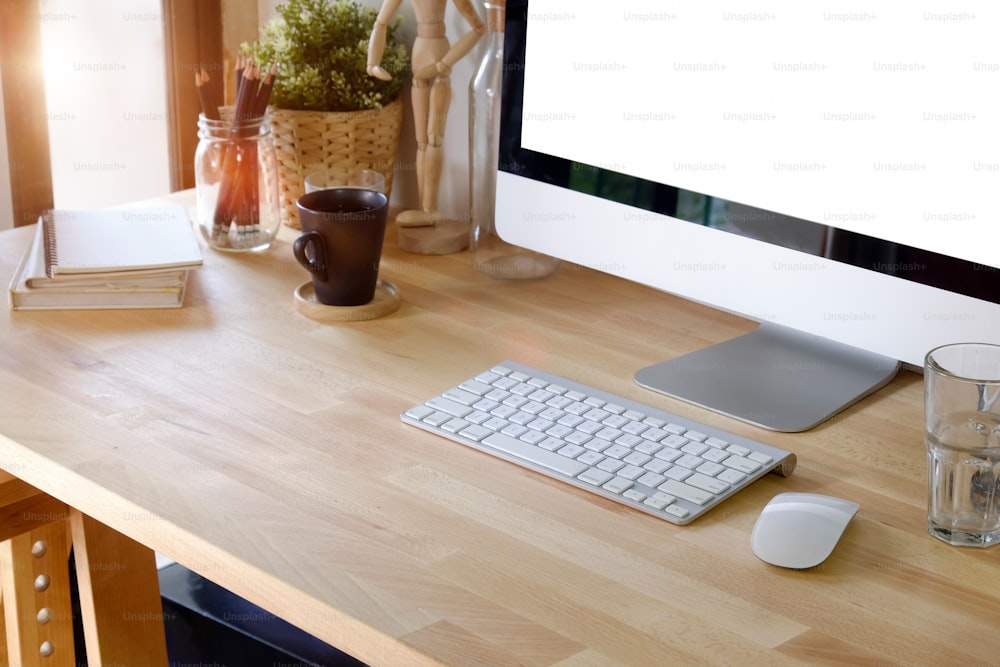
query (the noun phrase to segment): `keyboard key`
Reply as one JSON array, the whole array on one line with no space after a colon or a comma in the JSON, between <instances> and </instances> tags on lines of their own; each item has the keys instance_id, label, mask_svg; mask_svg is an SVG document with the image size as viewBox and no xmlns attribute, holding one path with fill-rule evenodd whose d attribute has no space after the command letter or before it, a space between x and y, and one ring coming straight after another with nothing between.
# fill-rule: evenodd
<instances>
[{"instance_id":1,"label":"keyboard key","mask_svg":"<svg viewBox=\"0 0 1000 667\"><path fill-rule=\"evenodd\" d=\"M509 388L509 391L513 394L527 398L528 395L534 392L536 388L528 384L524 383L521 383Z\"/></svg>"},{"instance_id":2,"label":"keyboard key","mask_svg":"<svg viewBox=\"0 0 1000 667\"><path fill-rule=\"evenodd\" d=\"M613 478L603 485L603 488L613 493L620 494L631 488L634 484L633 482L624 478L613 476Z\"/></svg>"},{"instance_id":3,"label":"keyboard key","mask_svg":"<svg viewBox=\"0 0 1000 667\"><path fill-rule=\"evenodd\" d=\"M755 461L764 465L768 464L774 459L766 454L759 452L752 452L746 457L751 460Z\"/></svg>"},{"instance_id":4,"label":"keyboard key","mask_svg":"<svg viewBox=\"0 0 1000 667\"><path fill-rule=\"evenodd\" d=\"M647 472L636 480L640 484L654 488L665 481L666 477L660 474L651 472Z\"/></svg>"},{"instance_id":5,"label":"keyboard key","mask_svg":"<svg viewBox=\"0 0 1000 667\"><path fill-rule=\"evenodd\" d=\"M640 435L645 439L650 440L655 442L659 442L669 435L660 428L652 427L636 435Z\"/></svg>"},{"instance_id":6,"label":"keyboard key","mask_svg":"<svg viewBox=\"0 0 1000 667\"><path fill-rule=\"evenodd\" d=\"M646 472L638 466L627 464L618 471L618 475L622 477L633 481Z\"/></svg>"},{"instance_id":7,"label":"keyboard key","mask_svg":"<svg viewBox=\"0 0 1000 667\"><path fill-rule=\"evenodd\" d=\"M451 416L443 412L436 411L429 416L422 419L423 423L436 427L438 427L451 419Z\"/></svg>"},{"instance_id":8,"label":"keyboard key","mask_svg":"<svg viewBox=\"0 0 1000 667\"><path fill-rule=\"evenodd\" d=\"M474 424L462 430L460 434L473 440L478 441L490 434L494 432L493 431Z\"/></svg>"},{"instance_id":9,"label":"keyboard key","mask_svg":"<svg viewBox=\"0 0 1000 667\"><path fill-rule=\"evenodd\" d=\"M628 464L631 464L637 466L642 466L652 458L648 455L638 452L632 452L622 459Z\"/></svg>"},{"instance_id":10,"label":"keyboard key","mask_svg":"<svg viewBox=\"0 0 1000 667\"><path fill-rule=\"evenodd\" d=\"M724 450L711 448L701 455L703 459L711 462L718 463L728 457L729 453Z\"/></svg>"},{"instance_id":11,"label":"keyboard key","mask_svg":"<svg viewBox=\"0 0 1000 667\"><path fill-rule=\"evenodd\" d=\"M717 495L723 493L729 489L730 485L720 480L696 472L683 481L687 484Z\"/></svg>"},{"instance_id":12,"label":"keyboard key","mask_svg":"<svg viewBox=\"0 0 1000 667\"><path fill-rule=\"evenodd\" d=\"M512 379L508 377L504 377L492 383L494 387L504 390L509 390L510 388L519 384L517 381Z\"/></svg>"},{"instance_id":13,"label":"keyboard key","mask_svg":"<svg viewBox=\"0 0 1000 667\"><path fill-rule=\"evenodd\" d=\"M731 456L723 461L723 465L740 471L744 473L751 473L755 472L761 468L761 464L748 458L744 458L739 456Z\"/></svg>"},{"instance_id":14,"label":"keyboard key","mask_svg":"<svg viewBox=\"0 0 1000 667\"><path fill-rule=\"evenodd\" d=\"M697 468L696 467L696 472L706 475L713 478L725 469L722 465L709 461L707 461Z\"/></svg>"},{"instance_id":15,"label":"keyboard key","mask_svg":"<svg viewBox=\"0 0 1000 667\"><path fill-rule=\"evenodd\" d=\"M624 434L614 439L614 443L631 448L641 443L643 441L640 437L629 434Z\"/></svg>"},{"instance_id":16,"label":"keyboard key","mask_svg":"<svg viewBox=\"0 0 1000 667\"><path fill-rule=\"evenodd\" d=\"M513 423L504 428L500 432L510 437L518 437L524 433L528 430L525 426Z\"/></svg>"},{"instance_id":17,"label":"keyboard key","mask_svg":"<svg viewBox=\"0 0 1000 667\"><path fill-rule=\"evenodd\" d=\"M678 481L669 479L659 487L659 490L677 497L702 506L714 498L714 494L694 487Z\"/></svg>"},{"instance_id":18,"label":"keyboard key","mask_svg":"<svg viewBox=\"0 0 1000 667\"><path fill-rule=\"evenodd\" d=\"M496 417L492 417L481 424L481 425L494 431L503 429L511 423L506 420Z\"/></svg>"},{"instance_id":19,"label":"keyboard key","mask_svg":"<svg viewBox=\"0 0 1000 667\"><path fill-rule=\"evenodd\" d=\"M704 452L710 448L706 445L702 444L698 442L691 442L681 447L682 451L688 454L699 456Z\"/></svg>"},{"instance_id":20,"label":"keyboard key","mask_svg":"<svg viewBox=\"0 0 1000 667\"><path fill-rule=\"evenodd\" d=\"M454 401L462 405L469 406L480 400L480 396L466 390L457 388L454 388L443 393L442 396L447 399Z\"/></svg>"},{"instance_id":21,"label":"keyboard key","mask_svg":"<svg viewBox=\"0 0 1000 667\"><path fill-rule=\"evenodd\" d=\"M679 449L690 442L685 438L676 434L671 434L660 441L660 444L677 449Z\"/></svg>"},{"instance_id":22,"label":"keyboard key","mask_svg":"<svg viewBox=\"0 0 1000 667\"><path fill-rule=\"evenodd\" d=\"M581 417L576 415L571 414L567 414L557 420L559 424L563 425L570 428L574 428L585 420Z\"/></svg>"},{"instance_id":23,"label":"keyboard key","mask_svg":"<svg viewBox=\"0 0 1000 667\"><path fill-rule=\"evenodd\" d=\"M530 462L569 476L575 477L587 469L587 465L562 456L556 453L550 452L498 433L494 433L485 438L482 442L500 451L523 459Z\"/></svg>"},{"instance_id":24,"label":"keyboard key","mask_svg":"<svg viewBox=\"0 0 1000 667\"><path fill-rule=\"evenodd\" d=\"M557 395L552 398L545 403L550 406L557 409L561 409L569 405L574 402L565 396Z\"/></svg>"},{"instance_id":25,"label":"keyboard key","mask_svg":"<svg viewBox=\"0 0 1000 667\"><path fill-rule=\"evenodd\" d=\"M546 438L545 434L539 431L533 430L529 430L520 435L518 439L536 445Z\"/></svg>"},{"instance_id":26,"label":"keyboard key","mask_svg":"<svg viewBox=\"0 0 1000 667\"><path fill-rule=\"evenodd\" d=\"M690 514L690 512L684 508L680 506L675 504L671 504L663 509L664 513L668 514L678 519L683 519L687 518Z\"/></svg>"},{"instance_id":27,"label":"keyboard key","mask_svg":"<svg viewBox=\"0 0 1000 667\"><path fill-rule=\"evenodd\" d=\"M570 458L575 458L587 450L581 447L572 444L568 444L556 451L560 455Z\"/></svg>"},{"instance_id":28,"label":"keyboard key","mask_svg":"<svg viewBox=\"0 0 1000 667\"><path fill-rule=\"evenodd\" d=\"M554 451L562 447L566 444L564 440L558 438L548 437L536 443L538 446L549 451Z\"/></svg>"},{"instance_id":29,"label":"keyboard key","mask_svg":"<svg viewBox=\"0 0 1000 667\"><path fill-rule=\"evenodd\" d=\"M596 486L601 486L614 477L614 474L595 468L590 468L590 469L577 476L577 479Z\"/></svg>"},{"instance_id":30,"label":"keyboard key","mask_svg":"<svg viewBox=\"0 0 1000 667\"><path fill-rule=\"evenodd\" d=\"M530 400L523 404L520 408L521 412L526 412L533 415L537 415L547 408L543 403L534 400Z\"/></svg>"},{"instance_id":31,"label":"keyboard key","mask_svg":"<svg viewBox=\"0 0 1000 667\"><path fill-rule=\"evenodd\" d=\"M641 442L635 445L633 449L638 452L651 455L655 454L655 452L661 450L662 446L654 442L646 440L642 440Z\"/></svg>"},{"instance_id":32,"label":"keyboard key","mask_svg":"<svg viewBox=\"0 0 1000 667\"><path fill-rule=\"evenodd\" d=\"M604 420L603 420L602 424L608 427L619 429L629 423L629 420L620 415L613 414Z\"/></svg>"},{"instance_id":33,"label":"keyboard key","mask_svg":"<svg viewBox=\"0 0 1000 667\"><path fill-rule=\"evenodd\" d=\"M652 430L649 426L637 421L628 421L619 428L625 432L637 436L642 434L647 431Z\"/></svg>"},{"instance_id":34,"label":"keyboard key","mask_svg":"<svg viewBox=\"0 0 1000 667\"><path fill-rule=\"evenodd\" d=\"M491 418L491 417L488 413L477 410L471 413L465 417L466 420L475 424L481 424Z\"/></svg>"},{"instance_id":35,"label":"keyboard key","mask_svg":"<svg viewBox=\"0 0 1000 667\"><path fill-rule=\"evenodd\" d=\"M627 498L635 502L640 503L644 501L646 497L645 494L635 489L628 489L622 493L623 497Z\"/></svg>"},{"instance_id":36,"label":"keyboard key","mask_svg":"<svg viewBox=\"0 0 1000 667\"><path fill-rule=\"evenodd\" d=\"M668 462L672 462L684 455L678 450L667 448L663 448L654 453L655 458Z\"/></svg>"},{"instance_id":37,"label":"keyboard key","mask_svg":"<svg viewBox=\"0 0 1000 667\"><path fill-rule=\"evenodd\" d=\"M558 424L556 424L546 431L546 435L559 438L564 438L570 434L575 433L571 428ZM583 436L590 440L589 436ZM577 445L582 443L573 443Z\"/></svg>"},{"instance_id":38,"label":"keyboard key","mask_svg":"<svg viewBox=\"0 0 1000 667\"><path fill-rule=\"evenodd\" d=\"M605 449L603 453L607 456L617 459L622 459L632 453L630 449L617 445L612 445Z\"/></svg>"},{"instance_id":39,"label":"keyboard key","mask_svg":"<svg viewBox=\"0 0 1000 667\"><path fill-rule=\"evenodd\" d=\"M594 451L587 450L575 459L578 461L588 465L595 466L605 459L604 455Z\"/></svg>"},{"instance_id":40,"label":"keyboard key","mask_svg":"<svg viewBox=\"0 0 1000 667\"><path fill-rule=\"evenodd\" d=\"M503 400L503 404L511 407L516 409L528 402L528 399L522 396L512 395L507 398Z\"/></svg>"},{"instance_id":41,"label":"keyboard key","mask_svg":"<svg viewBox=\"0 0 1000 667\"><path fill-rule=\"evenodd\" d=\"M661 474L671 467L669 463L660 459L653 458L642 466L645 469L652 472Z\"/></svg>"},{"instance_id":42,"label":"keyboard key","mask_svg":"<svg viewBox=\"0 0 1000 667\"><path fill-rule=\"evenodd\" d=\"M674 466L662 473L668 478L679 481L683 480L690 476L693 472L692 470L678 466Z\"/></svg>"},{"instance_id":43,"label":"keyboard key","mask_svg":"<svg viewBox=\"0 0 1000 667\"><path fill-rule=\"evenodd\" d=\"M736 485L742 482L747 476L746 474L734 469L727 469L718 474L717 478L730 484Z\"/></svg>"},{"instance_id":44,"label":"keyboard key","mask_svg":"<svg viewBox=\"0 0 1000 667\"><path fill-rule=\"evenodd\" d=\"M608 427L603 427L593 435L609 441L614 441L625 434L622 431Z\"/></svg>"},{"instance_id":45,"label":"keyboard key","mask_svg":"<svg viewBox=\"0 0 1000 667\"><path fill-rule=\"evenodd\" d=\"M619 460L611 458L604 458L601 462L597 464L597 467L610 472L616 472L626 465L625 463Z\"/></svg>"},{"instance_id":46,"label":"keyboard key","mask_svg":"<svg viewBox=\"0 0 1000 667\"><path fill-rule=\"evenodd\" d=\"M477 380L470 380L459 385L459 388L463 390L477 395L481 397L485 395L494 389L490 384L484 383Z\"/></svg>"},{"instance_id":47,"label":"keyboard key","mask_svg":"<svg viewBox=\"0 0 1000 667\"><path fill-rule=\"evenodd\" d=\"M687 454L683 455L674 462L676 466L681 466L681 467L693 470L703 463L703 460L696 456Z\"/></svg>"},{"instance_id":48,"label":"keyboard key","mask_svg":"<svg viewBox=\"0 0 1000 667\"><path fill-rule=\"evenodd\" d=\"M473 411L472 408L447 398L440 397L436 397L427 401L425 405L435 410L457 417L463 417Z\"/></svg>"},{"instance_id":49,"label":"keyboard key","mask_svg":"<svg viewBox=\"0 0 1000 667\"><path fill-rule=\"evenodd\" d=\"M643 502L647 505L656 509L662 509L671 504L665 499L669 497L667 494L661 494L657 493L645 499Z\"/></svg>"},{"instance_id":50,"label":"keyboard key","mask_svg":"<svg viewBox=\"0 0 1000 667\"><path fill-rule=\"evenodd\" d=\"M425 405L419 405L406 411L405 414L412 419L421 420L433 413L435 410Z\"/></svg>"},{"instance_id":51,"label":"keyboard key","mask_svg":"<svg viewBox=\"0 0 1000 667\"><path fill-rule=\"evenodd\" d=\"M539 418L534 420L527 424L526 424L530 429L543 432L546 431L554 426L554 423L551 421Z\"/></svg>"},{"instance_id":52,"label":"keyboard key","mask_svg":"<svg viewBox=\"0 0 1000 667\"><path fill-rule=\"evenodd\" d=\"M581 444L587 449L600 452L604 452L612 445L609 442L599 438L590 438L586 440L582 443L576 442L579 438L573 437L578 435L584 438L588 438L585 434L581 434L577 432L566 438L566 442L571 442L575 444Z\"/></svg>"},{"instance_id":53,"label":"keyboard key","mask_svg":"<svg viewBox=\"0 0 1000 667\"><path fill-rule=\"evenodd\" d=\"M469 426L470 426L470 423L461 419L453 418L441 425L442 429L450 433L457 433Z\"/></svg>"},{"instance_id":54,"label":"keyboard key","mask_svg":"<svg viewBox=\"0 0 1000 667\"><path fill-rule=\"evenodd\" d=\"M538 414L539 417L552 421L557 421L562 417L566 416L564 411L550 407L548 407Z\"/></svg>"}]
</instances>

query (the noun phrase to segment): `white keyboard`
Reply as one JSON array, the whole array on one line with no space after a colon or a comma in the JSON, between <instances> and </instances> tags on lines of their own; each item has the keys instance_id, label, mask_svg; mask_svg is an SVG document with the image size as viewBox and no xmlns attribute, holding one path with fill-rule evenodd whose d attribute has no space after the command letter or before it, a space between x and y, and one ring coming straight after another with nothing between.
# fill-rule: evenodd
<instances>
[{"instance_id":1,"label":"white keyboard","mask_svg":"<svg viewBox=\"0 0 1000 667\"><path fill-rule=\"evenodd\" d=\"M796 458L792 453L514 362L506 361L404 412L400 418L405 422L679 525L688 523L770 471L787 477L795 470Z\"/></svg>"}]
</instances>

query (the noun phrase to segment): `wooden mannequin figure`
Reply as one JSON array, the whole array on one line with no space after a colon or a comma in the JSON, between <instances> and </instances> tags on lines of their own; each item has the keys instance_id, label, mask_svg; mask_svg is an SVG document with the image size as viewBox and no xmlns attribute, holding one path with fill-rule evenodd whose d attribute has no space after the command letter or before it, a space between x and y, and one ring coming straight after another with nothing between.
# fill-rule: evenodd
<instances>
[{"instance_id":1,"label":"wooden mannequin figure","mask_svg":"<svg viewBox=\"0 0 1000 667\"><path fill-rule=\"evenodd\" d=\"M471 0L451 0L472 28L452 45L446 36L445 11L449 0L411 0L417 23L417 34L412 48L411 61L413 73L411 98L417 146L416 171L420 209L402 211L397 216L399 246L404 250L426 254L444 254L462 251L468 244L468 223L460 220L446 220L437 210L439 189L444 159L443 139L451 95L450 73L453 65L470 52L485 31L483 21L473 7ZM392 75L380 66L385 47L387 27L404 0L384 0L377 17L369 44L367 71L368 75L388 81Z\"/></svg>"}]
</instances>

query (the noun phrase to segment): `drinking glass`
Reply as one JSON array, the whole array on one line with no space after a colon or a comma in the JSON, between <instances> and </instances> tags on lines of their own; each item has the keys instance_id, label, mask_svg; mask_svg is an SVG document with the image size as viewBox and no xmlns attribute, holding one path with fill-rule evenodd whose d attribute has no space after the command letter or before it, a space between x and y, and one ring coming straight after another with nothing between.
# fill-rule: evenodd
<instances>
[{"instance_id":1,"label":"drinking glass","mask_svg":"<svg viewBox=\"0 0 1000 667\"><path fill-rule=\"evenodd\" d=\"M930 534L952 545L985 547L1000 543L1000 399L1000 345L980 343L960 343L938 347L928 353L925 360L925 419L928 472L928 530Z\"/></svg>"},{"instance_id":2,"label":"drinking glass","mask_svg":"<svg viewBox=\"0 0 1000 667\"><path fill-rule=\"evenodd\" d=\"M385 193L385 175L373 169L360 168L351 170L327 171L318 171L308 174L304 180L305 193L308 194L322 189L343 188L358 188L372 190Z\"/></svg>"}]
</instances>

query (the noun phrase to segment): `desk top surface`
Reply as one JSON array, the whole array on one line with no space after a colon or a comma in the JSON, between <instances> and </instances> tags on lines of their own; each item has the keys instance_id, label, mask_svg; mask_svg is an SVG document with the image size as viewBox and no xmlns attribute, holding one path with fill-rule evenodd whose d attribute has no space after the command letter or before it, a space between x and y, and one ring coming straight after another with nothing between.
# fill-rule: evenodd
<instances>
[{"instance_id":1,"label":"desk top surface","mask_svg":"<svg viewBox=\"0 0 1000 667\"><path fill-rule=\"evenodd\" d=\"M0 467L372 665L564 665L825 662L995 662L1000 648L1000 550L965 550L941 544L926 534L921 378L911 372L826 424L804 434L770 433L643 390L631 381L636 368L747 332L753 323L589 270L567 265L547 280L526 284L502 284L476 274L466 253L439 257L405 254L388 238L380 274L400 288L402 308L384 319L346 324L319 323L296 312L292 294L308 275L294 262L287 234L274 248L260 255L236 256L205 250L205 264L190 280L184 308L173 310L9 312L0 315ZM768 476L684 528L648 517L401 423L398 413L503 359L513 359L793 451L800 463L792 478ZM830 559L810 571L781 570L759 561L749 549L750 531L763 505L781 491L818 492L854 500L862 507ZM5 286L31 235L28 228L0 233L0 280Z\"/></svg>"}]
</instances>

